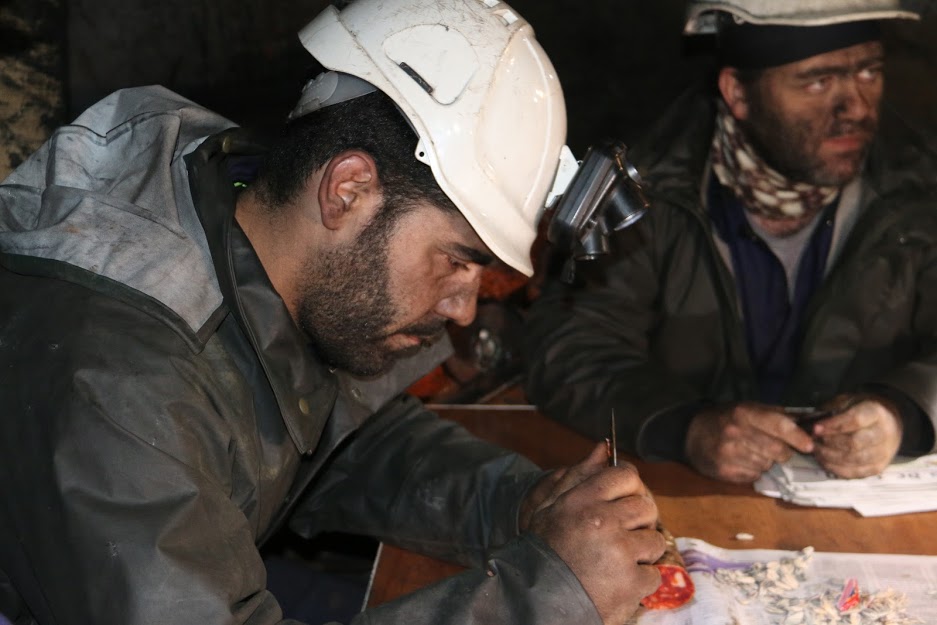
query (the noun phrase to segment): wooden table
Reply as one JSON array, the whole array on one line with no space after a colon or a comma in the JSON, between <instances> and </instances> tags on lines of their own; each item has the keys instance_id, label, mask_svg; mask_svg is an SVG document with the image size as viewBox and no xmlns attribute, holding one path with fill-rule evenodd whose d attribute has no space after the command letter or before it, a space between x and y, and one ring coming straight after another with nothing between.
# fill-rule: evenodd
<instances>
[{"instance_id":1,"label":"wooden table","mask_svg":"<svg viewBox=\"0 0 937 625\"><path fill-rule=\"evenodd\" d=\"M677 463L646 463L625 458L637 466L645 482L654 494L663 524L676 536L699 538L717 546L736 549L763 548L798 550L811 544L817 551L937 555L937 512L866 518L848 510L799 507L758 494L749 486L732 485L708 479ZM545 468L572 464L585 457L594 443L532 410L516 406L480 406L472 408L436 407L441 416L458 422L480 437L521 453ZM381 545L367 605L374 606L458 572L462 568L388 545ZM734 537L742 532L754 535L754 540L742 542Z\"/></svg>"}]
</instances>

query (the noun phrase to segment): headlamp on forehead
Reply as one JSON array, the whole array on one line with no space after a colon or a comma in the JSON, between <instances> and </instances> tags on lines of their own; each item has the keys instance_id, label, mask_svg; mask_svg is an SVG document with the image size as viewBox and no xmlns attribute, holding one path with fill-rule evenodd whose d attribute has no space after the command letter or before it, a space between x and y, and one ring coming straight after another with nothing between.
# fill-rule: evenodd
<instances>
[{"instance_id":1,"label":"headlamp on forehead","mask_svg":"<svg viewBox=\"0 0 937 625\"><path fill-rule=\"evenodd\" d=\"M576 261L594 259L610 251L609 236L637 222L650 207L641 187L639 174L627 160L627 148L622 142L607 141L590 148L557 205L549 223L547 238L566 259L563 271L563 280L571 283L574 278Z\"/></svg>"},{"instance_id":2,"label":"headlamp on forehead","mask_svg":"<svg viewBox=\"0 0 937 625\"><path fill-rule=\"evenodd\" d=\"M593 259L609 251L608 235L635 223L646 211L648 204L642 192L638 173L627 160L625 144L607 141L588 149L582 162L577 165L576 159L566 146L562 149L553 187L546 203L547 207L555 206L548 228L548 239L566 260L564 279L570 282L574 279L576 261ZM288 117L293 120L318 110L374 92L376 88L371 83L347 74L329 71L321 74L306 84L298 103Z\"/></svg>"}]
</instances>

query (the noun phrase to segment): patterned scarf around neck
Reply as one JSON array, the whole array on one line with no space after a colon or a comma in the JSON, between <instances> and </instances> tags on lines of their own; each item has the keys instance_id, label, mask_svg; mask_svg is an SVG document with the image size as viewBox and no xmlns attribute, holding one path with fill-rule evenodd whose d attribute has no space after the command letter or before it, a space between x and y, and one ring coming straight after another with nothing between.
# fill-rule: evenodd
<instances>
[{"instance_id":1,"label":"patterned scarf around neck","mask_svg":"<svg viewBox=\"0 0 937 625\"><path fill-rule=\"evenodd\" d=\"M743 204L748 212L761 218L759 222L777 236L789 235L798 231L811 221L816 214L833 201L840 191L840 187L824 187L801 182L793 182L770 166L758 155L724 102L720 101L711 151L711 158L713 170L721 184L730 189Z\"/></svg>"}]
</instances>

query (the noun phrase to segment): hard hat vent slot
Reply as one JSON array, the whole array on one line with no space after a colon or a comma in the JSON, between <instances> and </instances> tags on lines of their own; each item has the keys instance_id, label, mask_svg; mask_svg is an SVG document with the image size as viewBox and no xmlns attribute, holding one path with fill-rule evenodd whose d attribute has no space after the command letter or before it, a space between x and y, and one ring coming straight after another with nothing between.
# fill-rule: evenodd
<instances>
[{"instance_id":1,"label":"hard hat vent slot","mask_svg":"<svg viewBox=\"0 0 937 625\"><path fill-rule=\"evenodd\" d=\"M428 94L432 95L434 91L433 85L431 85L411 67L406 63L404 62L399 64L399 67L424 89Z\"/></svg>"},{"instance_id":2,"label":"hard hat vent slot","mask_svg":"<svg viewBox=\"0 0 937 625\"><path fill-rule=\"evenodd\" d=\"M455 27L440 23L436 24L422 24L403 29L388 37L382 44L385 54L439 104L450 104L456 101L466 88L479 66L477 55L469 41Z\"/></svg>"}]
</instances>

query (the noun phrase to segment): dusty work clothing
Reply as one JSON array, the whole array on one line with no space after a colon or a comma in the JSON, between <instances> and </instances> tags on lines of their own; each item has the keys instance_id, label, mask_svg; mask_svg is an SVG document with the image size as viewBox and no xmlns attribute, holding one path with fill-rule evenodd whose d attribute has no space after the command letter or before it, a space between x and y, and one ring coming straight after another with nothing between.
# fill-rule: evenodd
<instances>
[{"instance_id":1,"label":"dusty work clothing","mask_svg":"<svg viewBox=\"0 0 937 625\"><path fill-rule=\"evenodd\" d=\"M551 280L532 309L526 326L527 394L549 415L593 437L606 437L610 411L615 408L620 445L643 458L683 460L686 426L702 405L759 399L759 385L747 346L739 294L729 254L716 233L703 200L710 175L709 155L716 111L712 98L696 91L686 94L631 154L643 178L652 209L639 224L616 235L612 258L580 266L581 283L569 288ZM871 391L895 401L906 421L902 453L921 454L934 449L933 421L937 416L937 160L931 144L887 110L860 180L843 190L837 215L843 227L831 245L823 280L806 303L794 367L780 395L783 406L816 406L840 392Z\"/></svg>"},{"instance_id":2,"label":"dusty work clothing","mask_svg":"<svg viewBox=\"0 0 937 625\"><path fill-rule=\"evenodd\" d=\"M60 131L0 187L0 406L0 610L17 624L67 625L268 624L283 622L279 606L267 589L258 547L285 523L305 537L330 529L362 534L477 567L425 590L361 614L354 623L599 623L595 608L569 568L538 538L517 532L518 502L543 472L523 458L480 441L399 392L426 363L407 361L377 380L360 381L327 368L296 327L233 216L236 196L229 173L237 156L263 150L229 122L161 88L116 92ZM426 352L415 360L438 360Z\"/></svg>"}]
</instances>

